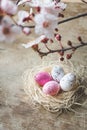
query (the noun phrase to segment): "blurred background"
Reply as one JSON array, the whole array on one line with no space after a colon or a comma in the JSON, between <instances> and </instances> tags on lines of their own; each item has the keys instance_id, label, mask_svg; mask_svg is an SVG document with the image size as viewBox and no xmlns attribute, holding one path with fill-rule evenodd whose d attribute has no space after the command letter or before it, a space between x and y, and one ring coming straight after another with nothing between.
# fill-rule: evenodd
<instances>
[{"instance_id":1,"label":"blurred background","mask_svg":"<svg viewBox=\"0 0 87 130\"><path fill-rule=\"evenodd\" d=\"M24 89L24 85L22 77L23 73L28 69L31 69L38 65L42 64L42 62L51 61L59 61L59 56L57 53L48 55L49 56L44 57L41 59L39 55L31 48L27 49L23 48L21 44L32 40L36 37L35 36L32 32L32 35L28 36L21 35L17 37L17 39L13 44L9 43L9 39L8 38L8 43L0 43L0 130L77 130L75 129L82 130L87 130L87 101L85 101L85 103L84 108L80 107L75 108L76 112L77 113L70 112L66 112L59 117L57 116L58 114L56 113L54 114L47 111L41 106L39 106L35 108L32 103L30 99L28 99L28 98L23 89ZM65 47L67 46L67 41L70 40L72 41L74 45L75 45L79 44L77 38L78 36L82 36L83 41L87 43L87 17L83 17L78 19L67 22L59 25L59 31L62 36L62 42ZM87 4L83 3L79 0L62 0L67 3L67 7L65 11L64 12L65 18L66 18L77 15L81 13L87 12ZM76 66L80 66L82 67L87 65L87 47L84 47L77 50L70 61ZM54 48L58 47L56 43L52 45ZM21 6L20 9L23 8L21 9L27 8Z\"/></svg>"}]
</instances>

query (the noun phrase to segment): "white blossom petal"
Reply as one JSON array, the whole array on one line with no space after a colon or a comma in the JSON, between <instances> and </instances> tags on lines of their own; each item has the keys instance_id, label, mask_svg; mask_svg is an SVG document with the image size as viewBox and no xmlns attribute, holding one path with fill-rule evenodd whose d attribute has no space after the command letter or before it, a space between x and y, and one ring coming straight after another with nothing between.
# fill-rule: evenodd
<instances>
[{"instance_id":1,"label":"white blossom petal","mask_svg":"<svg viewBox=\"0 0 87 130\"><path fill-rule=\"evenodd\" d=\"M36 23L35 28L35 33L39 35L44 35L48 38L53 38L54 36L54 31L56 27L57 29L58 24L57 26L58 22L58 17L55 16L55 15L47 13L48 12L42 12L44 13L40 12L42 13L37 14L34 19L35 23ZM48 22L49 26L48 24L48 27L45 27L43 26L44 22Z\"/></svg>"},{"instance_id":2,"label":"white blossom petal","mask_svg":"<svg viewBox=\"0 0 87 130\"><path fill-rule=\"evenodd\" d=\"M24 26L23 31L26 35L30 34L30 28L29 27L25 27Z\"/></svg>"},{"instance_id":3,"label":"white blossom petal","mask_svg":"<svg viewBox=\"0 0 87 130\"><path fill-rule=\"evenodd\" d=\"M36 16L35 14L34 20L36 24L40 24L40 23L45 21L43 15L39 14L37 14Z\"/></svg>"},{"instance_id":4,"label":"white blossom petal","mask_svg":"<svg viewBox=\"0 0 87 130\"><path fill-rule=\"evenodd\" d=\"M31 7L30 10L29 14L32 14L33 13L33 9Z\"/></svg>"},{"instance_id":5,"label":"white blossom petal","mask_svg":"<svg viewBox=\"0 0 87 130\"><path fill-rule=\"evenodd\" d=\"M11 15L15 15L17 12L17 5L12 2L13 1L7 0L2 0L1 3L1 9L5 11L7 13Z\"/></svg>"},{"instance_id":6,"label":"white blossom petal","mask_svg":"<svg viewBox=\"0 0 87 130\"><path fill-rule=\"evenodd\" d=\"M45 37L46 36L42 35L41 36L34 40L26 44L22 44L23 47L27 48L32 47L32 46L40 43L42 39L43 40Z\"/></svg>"},{"instance_id":7,"label":"white blossom petal","mask_svg":"<svg viewBox=\"0 0 87 130\"><path fill-rule=\"evenodd\" d=\"M11 32L15 34L16 35L22 32L22 31L21 27L14 25L11 27Z\"/></svg>"},{"instance_id":8,"label":"white blossom petal","mask_svg":"<svg viewBox=\"0 0 87 130\"><path fill-rule=\"evenodd\" d=\"M14 24L13 20L8 16L7 15L3 17L2 21L2 25L6 25L4 26L8 25L6 26Z\"/></svg>"},{"instance_id":9,"label":"white blossom petal","mask_svg":"<svg viewBox=\"0 0 87 130\"><path fill-rule=\"evenodd\" d=\"M42 35L44 32L44 27L43 29L42 25L38 24L35 26L35 33L39 35Z\"/></svg>"},{"instance_id":10,"label":"white blossom petal","mask_svg":"<svg viewBox=\"0 0 87 130\"><path fill-rule=\"evenodd\" d=\"M67 6L67 4L62 3L64 2L59 2L58 5L60 8L64 10Z\"/></svg>"},{"instance_id":11,"label":"white blossom petal","mask_svg":"<svg viewBox=\"0 0 87 130\"><path fill-rule=\"evenodd\" d=\"M18 34L22 32L22 31L21 27L14 25L14 24L11 18L7 16L5 16L2 21L2 24L0 26L0 41L9 42L9 43L13 42ZM6 29L6 33L5 31Z\"/></svg>"},{"instance_id":12,"label":"white blossom petal","mask_svg":"<svg viewBox=\"0 0 87 130\"><path fill-rule=\"evenodd\" d=\"M23 25L24 24L23 19L29 16L29 13L26 11L20 10L18 13L18 20L19 18L18 23L19 25Z\"/></svg>"}]
</instances>

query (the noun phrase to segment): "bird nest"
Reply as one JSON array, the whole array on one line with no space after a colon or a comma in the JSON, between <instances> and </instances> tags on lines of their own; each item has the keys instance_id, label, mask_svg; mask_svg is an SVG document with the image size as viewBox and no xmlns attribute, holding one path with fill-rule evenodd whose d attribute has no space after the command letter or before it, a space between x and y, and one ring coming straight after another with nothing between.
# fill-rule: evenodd
<instances>
[{"instance_id":1,"label":"bird nest","mask_svg":"<svg viewBox=\"0 0 87 130\"><path fill-rule=\"evenodd\" d=\"M81 69L80 65L77 69L71 62L62 62L62 63L55 61L57 62L49 62L51 63L46 62L41 65L38 65L38 66L28 70L26 72L25 71L23 75L24 85L24 90L29 97L29 99L31 99L34 103L38 103L39 106L39 104L41 105L46 109L51 112L59 112L61 110L66 109L70 109L73 104L79 104L78 101L80 98L82 94L84 88L84 84L83 84L85 80L84 79L86 78L82 75L84 75L84 71L85 71L83 67ZM75 86L73 90L67 92L61 91L61 92L57 94L59 95L53 96L45 95L42 91L42 87L41 87L35 82L34 77L37 73L43 71L48 72L50 73L52 68L56 65L60 65L64 69L65 73L72 72L74 72L76 75L76 82ZM84 78L82 78L83 76Z\"/></svg>"}]
</instances>

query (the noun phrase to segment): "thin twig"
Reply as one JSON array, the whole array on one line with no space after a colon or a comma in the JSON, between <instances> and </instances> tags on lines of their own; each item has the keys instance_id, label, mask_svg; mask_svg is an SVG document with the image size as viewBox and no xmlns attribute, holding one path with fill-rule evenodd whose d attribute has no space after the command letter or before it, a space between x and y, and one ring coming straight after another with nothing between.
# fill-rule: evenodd
<instances>
[{"instance_id":1,"label":"thin twig","mask_svg":"<svg viewBox=\"0 0 87 130\"><path fill-rule=\"evenodd\" d=\"M60 24L73 20L78 18L87 16L87 13L81 13L83 14L79 14L79 15L68 18L57 23Z\"/></svg>"},{"instance_id":2,"label":"thin twig","mask_svg":"<svg viewBox=\"0 0 87 130\"><path fill-rule=\"evenodd\" d=\"M44 44L48 51L50 52L52 50L46 45L48 44Z\"/></svg>"},{"instance_id":3,"label":"thin twig","mask_svg":"<svg viewBox=\"0 0 87 130\"><path fill-rule=\"evenodd\" d=\"M68 48L59 49L55 50L51 50L47 52L43 52L39 50L36 51L40 54L38 55L41 55L42 57L45 56L46 56L51 53L57 53L55 52L65 51L63 52L70 50L72 50L72 47L68 47ZM81 44L74 47L76 51L76 49L84 46L87 46L87 43L83 43L85 44Z\"/></svg>"},{"instance_id":4,"label":"thin twig","mask_svg":"<svg viewBox=\"0 0 87 130\"><path fill-rule=\"evenodd\" d=\"M87 4L87 2L84 0L80 0L84 3Z\"/></svg>"},{"instance_id":5,"label":"thin twig","mask_svg":"<svg viewBox=\"0 0 87 130\"><path fill-rule=\"evenodd\" d=\"M17 4L21 1L19 0L17 0L16 3Z\"/></svg>"}]
</instances>

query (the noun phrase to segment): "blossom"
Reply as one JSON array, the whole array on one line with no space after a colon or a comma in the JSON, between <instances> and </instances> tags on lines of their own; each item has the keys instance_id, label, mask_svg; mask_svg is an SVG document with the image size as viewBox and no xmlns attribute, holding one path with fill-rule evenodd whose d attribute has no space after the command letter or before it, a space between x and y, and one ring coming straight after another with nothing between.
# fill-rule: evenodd
<instances>
[{"instance_id":1,"label":"blossom","mask_svg":"<svg viewBox=\"0 0 87 130\"><path fill-rule=\"evenodd\" d=\"M16 5L10 0L1 0L0 7L3 11L10 15L15 15L17 12L17 5Z\"/></svg>"},{"instance_id":2,"label":"blossom","mask_svg":"<svg viewBox=\"0 0 87 130\"><path fill-rule=\"evenodd\" d=\"M29 13L28 11L20 10L18 13L18 23L17 21L18 25L24 25L25 23L24 24L24 19L27 19L28 17L28 20L31 14L32 16L33 10L31 7Z\"/></svg>"},{"instance_id":3,"label":"blossom","mask_svg":"<svg viewBox=\"0 0 87 130\"><path fill-rule=\"evenodd\" d=\"M23 23L24 18L28 17L29 15L30 14L26 11L20 10L18 13L18 23L17 21L18 25L24 25L24 21Z\"/></svg>"},{"instance_id":4,"label":"blossom","mask_svg":"<svg viewBox=\"0 0 87 130\"><path fill-rule=\"evenodd\" d=\"M55 1L51 0L22 0L17 4L19 5L25 3L26 5L26 2L29 6L34 7L40 7L43 12L44 10L52 14L55 14L57 16L59 15L57 14L66 8L66 4L65 4L62 2L56 2L56 0Z\"/></svg>"},{"instance_id":5,"label":"blossom","mask_svg":"<svg viewBox=\"0 0 87 130\"><path fill-rule=\"evenodd\" d=\"M54 31L56 27L57 29L58 24L57 26L58 20L58 18L53 15L49 14L44 12L43 14L41 13L36 15L34 19L36 25L35 26L35 33L39 35L45 35L47 38L52 39L54 36Z\"/></svg>"},{"instance_id":6,"label":"blossom","mask_svg":"<svg viewBox=\"0 0 87 130\"><path fill-rule=\"evenodd\" d=\"M50 5L48 4L52 3L52 0L22 0L18 2L18 5L24 4L28 4L29 6L34 7L40 6L40 7L44 5L44 4L48 5L46 4Z\"/></svg>"},{"instance_id":7,"label":"blossom","mask_svg":"<svg viewBox=\"0 0 87 130\"><path fill-rule=\"evenodd\" d=\"M52 39L54 36L54 32L55 28L58 28L58 16L60 12L66 8L66 4L62 3L63 2L49 1L50 0L46 1L42 1L44 2L37 0L35 1L38 1L39 4L38 4L41 8L41 12L40 10L39 14L36 14L34 19L35 25L36 23L35 28L35 33L41 35L45 35L47 38Z\"/></svg>"},{"instance_id":8,"label":"blossom","mask_svg":"<svg viewBox=\"0 0 87 130\"><path fill-rule=\"evenodd\" d=\"M62 3L63 2L58 2L50 0L29 0L31 1L27 0L21 0L19 3L19 4L24 2L28 2L29 6L34 7L40 7L40 12L39 10L38 14L36 14L34 18L35 26L35 33L39 35L45 35L47 38L52 39L54 36L54 32L55 28L58 28L58 16L60 12L66 8L66 4Z\"/></svg>"},{"instance_id":9,"label":"blossom","mask_svg":"<svg viewBox=\"0 0 87 130\"><path fill-rule=\"evenodd\" d=\"M41 5L41 10L42 14L44 11L50 14L54 15L58 17L59 13L65 9L67 5L62 2L59 2L55 4L54 0L53 2L52 2L48 4L44 4L42 7Z\"/></svg>"},{"instance_id":10,"label":"blossom","mask_svg":"<svg viewBox=\"0 0 87 130\"><path fill-rule=\"evenodd\" d=\"M21 28L18 26L14 25L12 20L9 18L11 17L5 16L2 21L1 25L0 26L0 41L10 42L10 43L14 41L15 40L15 36L16 36L21 32Z\"/></svg>"}]
</instances>

